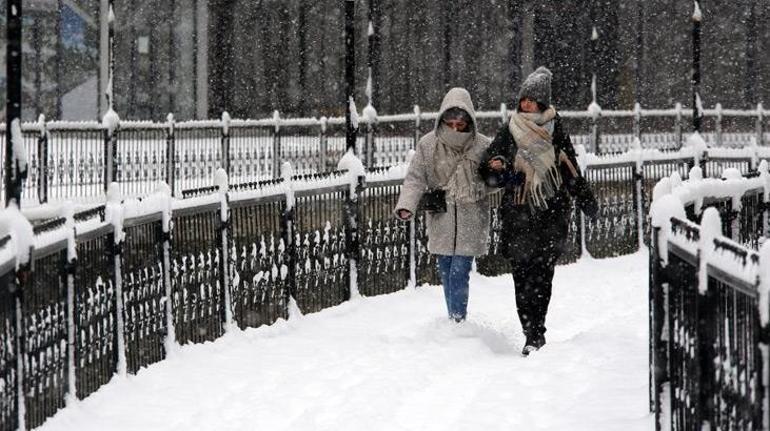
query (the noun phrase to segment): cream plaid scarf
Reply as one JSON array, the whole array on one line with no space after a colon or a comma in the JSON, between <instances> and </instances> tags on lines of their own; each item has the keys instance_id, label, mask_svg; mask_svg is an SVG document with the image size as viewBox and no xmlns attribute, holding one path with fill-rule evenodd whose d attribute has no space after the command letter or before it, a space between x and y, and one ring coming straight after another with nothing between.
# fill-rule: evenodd
<instances>
[{"instance_id":1,"label":"cream plaid scarf","mask_svg":"<svg viewBox=\"0 0 770 431\"><path fill-rule=\"evenodd\" d=\"M517 151L514 162L514 171L521 172L525 175L525 183L514 188L514 199L517 205L527 203L533 209L547 209L547 200L555 195L562 183L562 179L557 165L554 148L552 143L553 123L556 113L554 107L550 107L542 113L527 113L517 112L513 114L509 125L509 129L517 146Z\"/></svg>"}]
</instances>

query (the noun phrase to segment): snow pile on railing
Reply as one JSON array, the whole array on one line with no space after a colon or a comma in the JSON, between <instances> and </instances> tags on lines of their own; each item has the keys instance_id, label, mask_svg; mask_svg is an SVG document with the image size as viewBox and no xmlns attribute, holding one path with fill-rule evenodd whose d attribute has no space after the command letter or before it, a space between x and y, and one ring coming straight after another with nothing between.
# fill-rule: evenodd
<instances>
[{"instance_id":1,"label":"snow pile on railing","mask_svg":"<svg viewBox=\"0 0 770 431\"><path fill-rule=\"evenodd\" d=\"M691 168L688 181L682 181L678 173L673 173L669 180L672 188L670 193L679 199L683 205L694 205L695 213L700 214L704 199L719 199L732 198L734 204L733 209L740 210L741 197L751 190L763 190L766 197L770 191L770 174L768 174L768 161L763 161L759 167L760 175L753 178L745 178L735 169L724 170L722 179L710 178L704 178L701 170L698 166Z\"/></svg>"},{"instance_id":2,"label":"snow pile on railing","mask_svg":"<svg viewBox=\"0 0 770 431\"><path fill-rule=\"evenodd\" d=\"M64 219L64 223L59 227L41 232L34 236L33 248L39 250L64 241L68 241L68 260L76 259L76 253L74 245L74 207L70 202L62 206L63 209L58 220Z\"/></svg>"},{"instance_id":3,"label":"snow pile on railing","mask_svg":"<svg viewBox=\"0 0 770 431\"><path fill-rule=\"evenodd\" d=\"M677 151L662 151L658 149L642 148L638 143L631 146L629 150L621 153L603 154L585 153L585 161L588 166L597 166L640 162L648 162L687 159L693 159L696 165L705 157L705 159L730 159L743 160L748 159L752 160L752 168L758 165L760 159L770 159L770 147L759 147L755 145L739 148L727 148L707 147L704 141L700 138L691 136L687 144ZM577 151L578 145L575 145Z\"/></svg>"},{"instance_id":4,"label":"snow pile on railing","mask_svg":"<svg viewBox=\"0 0 770 431\"><path fill-rule=\"evenodd\" d=\"M759 295L759 310L763 326L770 322L770 241L765 240L758 253L747 248L735 241L722 236L723 225L719 211L713 207L706 208L703 212L700 225L687 220L685 213L685 205L701 202L706 198L732 198L734 203L740 201L740 197L747 191L760 186L764 189L764 203L770 202L770 177L767 162L761 164L762 173L759 178L736 178L735 172L726 172L723 180L699 178L697 171L693 173L694 180L682 182L676 174L661 180L656 184L650 215L652 224L657 229L658 235L654 245L657 249L657 255L664 266L668 264L669 246L674 245L696 259L698 267L698 289L703 295L708 289L708 280L712 268L732 277L746 286L755 286ZM696 211L700 213L700 208L696 207Z\"/></svg>"},{"instance_id":5,"label":"snow pile on railing","mask_svg":"<svg viewBox=\"0 0 770 431\"><path fill-rule=\"evenodd\" d=\"M586 110L563 110L558 112L561 117L569 119L586 119L600 116L606 118L627 118L672 117L679 118L692 116L692 109L683 109L679 103L674 108L662 109L651 109L636 107L630 110L605 110L592 103ZM232 119L229 124L233 127L321 126L322 121L337 125L345 123L345 116L322 118L282 118L276 110L271 118L259 119ZM46 126L50 130L81 130L107 128L120 124L120 128L165 128L166 122L157 123L150 121L125 121L116 118L117 114L110 113L106 124L92 121L49 121ZM356 113L359 121L364 124L374 124L378 122L415 122L423 120L436 120L439 112L423 111L417 107L413 113L378 115L375 107L369 103L360 114ZM756 109L741 110L735 109L723 109L719 106L712 109L703 109L700 114L706 117L722 118L727 117L762 118L770 116L770 110L764 109L760 103ZM186 129L207 128L221 128L225 127L223 119L185 121L177 123L177 127ZM481 111L476 112L477 119L485 119L500 118L510 116L513 111L501 104L501 110ZM21 131L38 131L40 125L36 122L26 122L21 125ZM4 131L6 127L5 122L0 122L0 131Z\"/></svg>"},{"instance_id":6,"label":"snow pile on railing","mask_svg":"<svg viewBox=\"0 0 770 431\"><path fill-rule=\"evenodd\" d=\"M164 183L159 183L155 191L150 195L140 199L136 198L127 199L123 201L123 219L131 219L160 213L165 214L171 211L171 195L170 188Z\"/></svg>"},{"instance_id":7,"label":"snow pile on railing","mask_svg":"<svg viewBox=\"0 0 770 431\"><path fill-rule=\"evenodd\" d=\"M695 151L689 147L684 147L676 151L661 151L657 149L644 149L637 147L622 153L601 155L585 152L585 160L587 166L597 166L617 164L642 162L649 161L662 161L684 159L693 159L695 156Z\"/></svg>"},{"instance_id":8,"label":"snow pile on railing","mask_svg":"<svg viewBox=\"0 0 770 431\"><path fill-rule=\"evenodd\" d=\"M65 216L68 207L71 206L75 213L91 209L99 205L99 203L85 204L68 201L48 203L35 206L22 208L21 211L25 218L30 221L51 219Z\"/></svg>"},{"instance_id":9,"label":"snow pile on railing","mask_svg":"<svg viewBox=\"0 0 770 431\"><path fill-rule=\"evenodd\" d=\"M4 248L0 249L0 265L15 259L14 266L18 269L20 265L28 264L30 257L30 251L34 243L33 227L20 211L16 205L13 203L0 212L0 238L10 237L9 241Z\"/></svg>"},{"instance_id":10,"label":"snow pile on railing","mask_svg":"<svg viewBox=\"0 0 770 431\"><path fill-rule=\"evenodd\" d=\"M686 225L685 207L692 204L695 214L702 214L704 201L712 200L730 199L733 211L740 212L742 204L742 197L751 191L761 191L763 200L766 205L770 204L770 173L767 161L762 161L759 167L759 176L751 178L745 178L736 169L728 169L724 171L721 179L709 178L703 178L701 170L698 166L691 168L688 181L683 181L678 173L674 173L667 177L660 180L655 186L653 192L653 200L650 212L651 221L653 227L661 228L663 234L671 231L671 218L675 217ZM695 245L684 242L679 244L686 249L692 249ZM662 251L666 251L666 241L661 237L660 246ZM662 258L666 254L661 252Z\"/></svg>"}]
</instances>

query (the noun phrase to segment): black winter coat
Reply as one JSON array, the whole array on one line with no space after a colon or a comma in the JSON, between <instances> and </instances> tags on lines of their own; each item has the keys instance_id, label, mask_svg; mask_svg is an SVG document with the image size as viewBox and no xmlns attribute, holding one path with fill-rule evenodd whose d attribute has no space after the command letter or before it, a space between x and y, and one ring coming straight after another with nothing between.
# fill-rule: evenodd
<instances>
[{"instance_id":1,"label":"black winter coat","mask_svg":"<svg viewBox=\"0 0 770 431\"><path fill-rule=\"evenodd\" d=\"M531 209L529 205L514 205L513 186L523 182L523 177L513 171L513 161L518 149L506 123L498 132L488 149L479 167L479 172L488 185L505 188L500 210L502 220L501 245L501 253L516 264L524 264L534 258L549 257L555 261L565 250L572 204L567 188L567 182L573 180L565 167L560 168L564 179L561 187L554 196L547 200L547 209ZM580 175L575 151L569 136L564 130L559 117L556 116L552 140L558 164L559 151L564 151ZM487 162L494 158L502 158L506 162L503 172L497 172L490 169Z\"/></svg>"}]
</instances>

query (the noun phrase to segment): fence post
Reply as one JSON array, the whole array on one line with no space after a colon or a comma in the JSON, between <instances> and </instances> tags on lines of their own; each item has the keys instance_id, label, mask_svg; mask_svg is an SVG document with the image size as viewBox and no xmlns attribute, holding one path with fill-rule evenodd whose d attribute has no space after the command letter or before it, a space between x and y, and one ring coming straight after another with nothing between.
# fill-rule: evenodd
<instances>
[{"instance_id":1,"label":"fence post","mask_svg":"<svg viewBox=\"0 0 770 431\"><path fill-rule=\"evenodd\" d=\"M644 223L646 219L645 215L646 213L644 206L643 191L643 183L644 177L642 151L641 146L641 142L638 137L635 140L635 145L638 153L634 175L635 189L634 188L635 200L634 204L637 217L637 228L638 244L639 250L643 250L644 246Z\"/></svg>"},{"instance_id":2,"label":"fence post","mask_svg":"<svg viewBox=\"0 0 770 431\"><path fill-rule=\"evenodd\" d=\"M112 281L114 288L114 313L115 325L113 335L116 341L115 355L113 359L116 364L116 374L123 377L127 374L124 311L122 283L122 250L125 234L123 230L123 212L120 189L117 183L111 183L107 193L107 202L105 208L105 221L111 223L113 227L112 240L110 244L110 254L113 259Z\"/></svg>"},{"instance_id":3,"label":"fence post","mask_svg":"<svg viewBox=\"0 0 770 431\"><path fill-rule=\"evenodd\" d=\"M589 110L591 121L591 143L594 154L601 154L600 142L599 119L601 115L601 107L593 101L588 110Z\"/></svg>"},{"instance_id":4,"label":"fence post","mask_svg":"<svg viewBox=\"0 0 770 431\"><path fill-rule=\"evenodd\" d=\"M417 214L414 214L412 218L408 221L409 227L409 271L409 282L408 286L411 288L416 288L417 278L417 258L416 251L417 253L416 240L416 220Z\"/></svg>"},{"instance_id":5,"label":"fence post","mask_svg":"<svg viewBox=\"0 0 770 431\"><path fill-rule=\"evenodd\" d=\"M588 257L589 255L587 248L587 236L586 231L587 231L585 214L582 213L582 211L578 211L578 215L580 220L580 257Z\"/></svg>"},{"instance_id":6,"label":"fence post","mask_svg":"<svg viewBox=\"0 0 770 431\"><path fill-rule=\"evenodd\" d=\"M666 303L660 262L661 256L659 255L660 227L653 227L651 233L649 255L649 325L650 349L649 353L650 371L649 376L650 386L650 412L658 414L661 410L661 394L664 382L668 379L667 353L667 346L663 343L663 339L666 313L665 311Z\"/></svg>"},{"instance_id":7,"label":"fence post","mask_svg":"<svg viewBox=\"0 0 770 431\"><path fill-rule=\"evenodd\" d=\"M167 117L167 136L166 159L166 182L170 188L171 196L177 197L175 178L176 157L175 140L175 122L173 114L169 113Z\"/></svg>"},{"instance_id":8,"label":"fence post","mask_svg":"<svg viewBox=\"0 0 770 431\"><path fill-rule=\"evenodd\" d=\"M763 106L761 102L757 106L757 114L756 129L757 139L756 137L757 146L764 146L764 134L763 127L764 117Z\"/></svg>"},{"instance_id":9,"label":"fence post","mask_svg":"<svg viewBox=\"0 0 770 431\"><path fill-rule=\"evenodd\" d=\"M220 249L219 270L219 282L221 289L221 299L223 306L221 317L225 331L229 331L233 326L233 311L231 297L231 283L230 270L229 247L230 214L229 205L229 196L228 192L229 186L227 173L222 169L218 169L214 179L220 199L220 222L218 236Z\"/></svg>"},{"instance_id":10,"label":"fence post","mask_svg":"<svg viewBox=\"0 0 770 431\"><path fill-rule=\"evenodd\" d=\"M374 125L371 119L367 122L366 145L366 152L365 157L366 163L366 167L374 167Z\"/></svg>"},{"instance_id":11,"label":"fence post","mask_svg":"<svg viewBox=\"0 0 770 431\"><path fill-rule=\"evenodd\" d=\"M222 125L221 147L222 155L222 167L227 175L231 174L230 173L230 142L229 131L231 118L227 112L223 112L221 117Z\"/></svg>"},{"instance_id":12,"label":"fence post","mask_svg":"<svg viewBox=\"0 0 770 431\"><path fill-rule=\"evenodd\" d=\"M287 317L292 319L292 313L296 304L296 280L294 266L295 257L294 242L294 208L295 200L292 182L293 171L290 162L284 162L281 167L281 175L285 189L285 205L281 220L281 237L286 258L284 263L288 270L286 274L286 285L284 302L285 302Z\"/></svg>"},{"instance_id":13,"label":"fence post","mask_svg":"<svg viewBox=\"0 0 770 431\"><path fill-rule=\"evenodd\" d=\"M501 127L505 126L507 124L508 118L507 110L507 106L505 103L501 103L500 108L500 112L501 118L500 116L501 122Z\"/></svg>"},{"instance_id":14,"label":"fence post","mask_svg":"<svg viewBox=\"0 0 770 431\"><path fill-rule=\"evenodd\" d=\"M376 164L374 158L376 147L375 136L377 131L378 115L377 111L371 103L371 100L364 108L362 112L364 121L366 121L367 127L365 146L365 167L372 167Z\"/></svg>"},{"instance_id":15,"label":"fence post","mask_svg":"<svg viewBox=\"0 0 770 431\"><path fill-rule=\"evenodd\" d=\"M318 172L326 172L327 155L328 147L327 134L328 120L326 116L322 116L320 119L320 126L319 149L319 167Z\"/></svg>"},{"instance_id":16,"label":"fence post","mask_svg":"<svg viewBox=\"0 0 770 431\"><path fill-rule=\"evenodd\" d=\"M26 429L25 410L25 402L24 367L25 347L24 341L26 332L23 323L23 309L22 305L23 297L21 287L29 276L30 268L29 263L21 264L9 283L9 288L14 297L15 307L15 317L14 321L16 337L15 341L16 345L16 386L17 422L18 430L22 431Z\"/></svg>"},{"instance_id":17,"label":"fence post","mask_svg":"<svg viewBox=\"0 0 770 431\"><path fill-rule=\"evenodd\" d=\"M66 221L65 228L67 231L67 239L68 245L64 273L66 277L66 310L67 332L67 381L68 387L65 399L66 405L71 405L77 400L76 369L76 345L75 341L77 333L75 315L76 300L75 291L75 275L77 262L75 236L74 207L68 204L66 212Z\"/></svg>"},{"instance_id":18,"label":"fence post","mask_svg":"<svg viewBox=\"0 0 770 431\"><path fill-rule=\"evenodd\" d=\"M763 378L759 386L761 395L759 401L762 414L762 430L766 430L770 429L770 389L768 386L767 376L770 375L770 349L768 336L770 336L770 326L765 314L760 310L759 329L758 343L761 360L760 374ZM758 267L761 268L759 272L757 287L759 292L766 292L770 286L770 241L767 241L759 246L759 262ZM770 177L765 176L765 209L768 210L768 194L770 191ZM768 307L767 299L759 301L759 307ZM767 211L765 214L765 222L767 222ZM765 175L767 175L767 169L765 169Z\"/></svg>"},{"instance_id":19,"label":"fence post","mask_svg":"<svg viewBox=\"0 0 770 431\"><path fill-rule=\"evenodd\" d=\"M683 141L682 118L682 104L678 102L675 105L675 113L676 117L675 122L675 132L677 147L677 149L681 149L683 145Z\"/></svg>"},{"instance_id":20,"label":"fence post","mask_svg":"<svg viewBox=\"0 0 770 431\"><path fill-rule=\"evenodd\" d=\"M48 199L48 141L49 136L45 116L41 114L38 120L39 127L38 150L38 157L39 161L38 166L38 199L40 204L47 203Z\"/></svg>"},{"instance_id":21,"label":"fence post","mask_svg":"<svg viewBox=\"0 0 770 431\"><path fill-rule=\"evenodd\" d=\"M762 178L763 187L764 191L763 196L763 214L762 218L763 222L763 231L766 241L770 241L770 163L764 159L758 166L760 178Z\"/></svg>"},{"instance_id":22,"label":"fence post","mask_svg":"<svg viewBox=\"0 0 770 431\"><path fill-rule=\"evenodd\" d=\"M577 210L576 212L579 218L579 226L580 232L579 236L580 242L580 257L589 257L589 254L587 250L587 236L586 217L581 210ZM589 168L584 162L585 158L585 149L579 149L579 155L578 162L581 166L580 165L581 172L584 178L588 177L587 175Z\"/></svg>"},{"instance_id":23,"label":"fence post","mask_svg":"<svg viewBox=\"0 0 770 431\"><path fill-rule=\"evenodd\" d=\"M716 122L715 126L716 142L717 147L723 147L723 133L722 129L723 113L723 109L721 103L717 103L715 107L716 113Z\"/></svg>"},{"instance_id":24,"label":"fence post","mask_svg":"<svg viewBox=\"0 0 770 431\"><path fill-rule=\"evenodd\" d=\"M116 112L110 109L105 114L102 120L102 127L104 131L104 191L107 193L112 182L116 181L117 173L117 135L119 127L120 119Z\"/></svg>"},{"instance_id":25,"label":"fence post","mask_svg":"<svg viewBox=\"0 0 770 431\"><path fill-rule=\"evenodd\" d=\"M345 207L345 238L347 245L346 251L350 267L349 287L347 300L360 297L358 286L357 268L357 264L360 253L360 248L357 225L358 227L359 202L358 198L364 190L365 175L354 176L351 172L350 176L351 184L347 196Z\"/></svg>"},{"instance_id":26,"label":"fence post","mask_svg":"<svg viewBox=\"0 0 770 431\"><path fill-rule=\"evenodd\" d=\"M419 105L414 105L415 124L414 137L412 149L416 150L420 137L421 114L421 111Z\"/></svg>"},{"instance_id":27,"label":"fence post","mask_svg":"<svg viewBox=\"0 0 770 431\"><path fill-rule=\"evenodd\" d=\"M740 211L737 209L741 207L741 196L735 196L730 199L730 204L729 211L726 216L728 220L730 228L730 234L729 238L737 242L740 238Z\"/></svg>"},{"instance_id":28,"label":"fence post","mask_svg":"<svg viewBox=\"0 0 770 431\"><path fill-rule=\"evenodd\" d=\"M280 178L281 156L280 133L280 114L278 110L275 110L273 114L274 125L273 134L273 167L272 167L274 179Z\"/></svg>"},{"instance_id":29,"label":"fence post","mask_svg":"<svg viewBox=\"0 0 770 431\"><path fill-rule=\"evenodd\" d=\"M162 213L162 240L163 268L165 303L164 307L167 331L164 346L166 356L177 347L174 322L173 295L171 273L171 245L173 224L172 221L172 211L171 200L172 188L165 186L161 192L166 194L164 201L164 207Z\"/></svg>"},{"instance_id":30,"label":"fence post","mask_svg":"<svg viewBox=\"0 0 770 431\"><path fill-rule=\"evenodd\" d=\"M640 103L636 102L634 106L633 127L633 131L634 135L638 140L641 148L642 137L641 128L641 115L642 115Z\"/></svg>"},{"instance_id":31,"label":"fence post","mask_svg":"<svg viewBox=\"0 0 770 431\"><path fill-rule=\"evenodd\" d=\"M713 427L703 429L716 429L716 424L711 423L712 416L708 413L714 412L716 407L713 402L715 389L714 378L716 335L714 331L713 316L718 316L718 293L708 284L708 277L698 277L698 295L696 305L698 344L697 349L700 368L698 378L700 390L696 412L701 424L708 423ZM699 274L707 274L708 260L705 255L710 254L714 243L714 233L720 234L722 224L718 211L713 208L707 208L704 212L701 222L700 239L698 246L698 264ZM705 286L699 284L705 282Z\"/></svg>"}]
</instances>

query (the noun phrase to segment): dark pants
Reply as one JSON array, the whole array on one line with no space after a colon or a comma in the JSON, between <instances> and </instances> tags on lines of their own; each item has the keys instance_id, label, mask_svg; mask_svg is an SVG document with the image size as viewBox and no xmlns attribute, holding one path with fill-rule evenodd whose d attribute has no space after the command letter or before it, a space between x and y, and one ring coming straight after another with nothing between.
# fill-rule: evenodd
<instances>
[{"instance_id":1,"label":"dark pants","mask_svg":"<svg viewBox=\"0 0 770 431\"><path fill-rule=\"evenodd\" d=\"M526 338L538 338L543 336L546 331L545 321L552 290L552 283L557 257L552 255L538 255L526 260L512 261L511 264L515 290L517 310L522 328Z\"/></svg>"}]
</instances>

